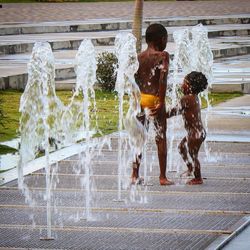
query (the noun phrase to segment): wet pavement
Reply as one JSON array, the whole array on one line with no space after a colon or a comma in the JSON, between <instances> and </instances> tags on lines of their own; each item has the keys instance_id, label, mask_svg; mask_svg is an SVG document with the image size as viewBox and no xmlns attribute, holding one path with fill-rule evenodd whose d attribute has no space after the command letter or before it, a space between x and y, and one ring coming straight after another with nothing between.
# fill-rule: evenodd
<instances>
[{"instance_id":1,"label":"wet pavement","mask_svg":"<svg viewBox=\"0 0 250 250\"><path fill-rule=\"evenodd\" d=\"M45 174L43 160L28 164L24 172L31 173L25 178L25 182L29 187L36 202L32 207L25 203L25 198L17 187L16 170L12 170L5 174L1 174L1 178L6 178L7 183L1 186L0 193L0 204L1 218L0 231L1 239L0 248L73 249L192 249L216 249L224 242L228 241L241 225L248 223L248 219L250 212L250 170L249 166L250 156L250 115L242 115L242 109L250 111L250 95L245 95L214 107L208 114L208 134L206 142L207 154L203 145L199 157L201 162L204 184L199 186L185 186L186 178L180 178L178 172L168 172L168 176L175 181L175 185L167 187L160 186L158 182L159 170L155 145L151 142L147 155L151 167L148 171L148 183L154 184L149 186L138 186L135 194L132 186L121 190L121 196L124 202L114 202L118 195L118 167L117 134L110 135L112 148L104 147L92 160L92 171L91 179L95 187L92 193L92 200L91 207L92 219L87 221L81 218L85 212L85 200L86 190L82 188L81 183L84 173L76 174L75 170L79 163L79 158L73 152L79 152L79 148L64 148L64 153L59 151L50 157L52 161L59 160L58 165L57 186L52 189L53 197L53 216L52 231L54 240L43 241L39 238L46 235L46 204L44 199L45 189ZM181 167L180 171L185 171L184 166L177 151L177 144L184 134L182 125L175 130L176 138L173 151L176 167ZM247 234L243 239L245 243L240 242L243 250L249 248ZM181 118L176 116L176 123L180 124ZM240 140L242 132L246 141ZM207 112L203 110L203 120ZM144 175L142 166L140 175ZM15 237L9 237L15 233Z\"/></svg>"}]
</instances>

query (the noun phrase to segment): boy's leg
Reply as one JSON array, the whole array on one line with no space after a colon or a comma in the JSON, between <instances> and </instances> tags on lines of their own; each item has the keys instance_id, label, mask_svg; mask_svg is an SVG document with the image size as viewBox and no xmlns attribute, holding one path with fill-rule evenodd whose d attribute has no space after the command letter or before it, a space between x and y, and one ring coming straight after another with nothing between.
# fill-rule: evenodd
<instances>
[{"instance_id":1,"label":"boy's leg","mask_svg":"<svg viewBox=\"0 0 250 250\"><path fill-rule=\"evenodd\" d=\"M140 155L136 155L136 160L137 161L133 162L132 166L131 183L131 184L135 184L139 178L139 171L142 155L141 153ZM147 129L147 123L146 118L144 113L141 115L137 116L137 119L144 125L142 126L146 126Z\"/></svg>"},{"instance_id":2,"label":"boy's leg","mask_svg":"<svg viewBox=\"0 0 250 250\"><path fill-rule=\"evenodd\" d=\"M195 178L189 181L187 184L194 185L198 184L202 184L203 182L201 175L200 163L198 159L198 153L201 145L204 139L200 138L199 139L190 137L188 139L188 148L189 154L191 157L193 162L194 170L194 174Z\"/></svg>"},{"instance_id":3,"label":"boy's leg","mask_svg":"<svg viewBox=\"0 0 250 250\"><path fill-rule=\"evenodd\" d=\"M156 136L156 140L158 155L159 162L160 168L160 179L162 179L166 178L166 169L167 153L166 136L162 136L165 138L161 138L160 136Z\"/></svg>"},{"instance_id":4,"label":"boy's leg","mask_svg":"<svg viewBox=\"0 0 250 250\"><path fill-rule=\"evenodd\" d=\"M156 138L155 138L157 146L159 163L160 167L160 174L159 179L160 185L170 185L174 184L172 181L168 180L166 176L167 158L167 147L166 128L166 119L162 119L159 123L159 120L155 122L156 136Z\"/></svg>"},{"instance_id":5,"label":"boy's leg","mask_svg":"<svg viewBox=\"0 0 250 250\"><path fill-rule=\"evenodd\" d=\"M178 147L179 152L188 169L188 170L181 174L182 177L183 174L187 174L189 176L191 175L193 168L192 164L189 160L188 158L187 141L187 137L184 137L180 143Z\"/></svg>"}]
</instances>

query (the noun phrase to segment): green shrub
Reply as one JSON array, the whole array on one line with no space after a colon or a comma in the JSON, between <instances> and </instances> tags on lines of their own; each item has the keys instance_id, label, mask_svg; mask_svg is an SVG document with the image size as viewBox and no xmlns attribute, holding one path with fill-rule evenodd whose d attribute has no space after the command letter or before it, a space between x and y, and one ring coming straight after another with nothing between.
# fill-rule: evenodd
<instances>
[{"instance_id":1,"label":"green shrub","mask_svg":"<svg viewBox=\"0 0 250 250\"><path fill-rule=\"evenodd\" d=\"M106 52L104 52L100 54L97 59L97 69L96 74L97 82L101 89L107 91L113 91L115 87L116 77L116 70L118 61L114 53Z\"/></svg>"},{"instance_id":2,"label":"green shrub","mask_svg":"<svg viewBox=\"0 0 250 250\"><path fill-rule=\"evenodd\" d=\"M12 153L16 153L17 151L17 149L4 145L0 145L0 155L2 155Z\"/></svg>"}]
</instances>

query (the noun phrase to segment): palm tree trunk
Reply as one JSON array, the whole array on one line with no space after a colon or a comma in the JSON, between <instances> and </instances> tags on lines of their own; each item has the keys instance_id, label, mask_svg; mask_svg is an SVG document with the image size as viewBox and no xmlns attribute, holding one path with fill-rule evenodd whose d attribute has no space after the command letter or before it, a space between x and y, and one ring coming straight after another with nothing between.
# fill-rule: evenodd
<instances>
[{"instance_id":1,"label":"palm tree trunk","mask_svg":"<svg viewBox=\"0 0 250 250\"><path fill-rule=\"evenodd\" d=\"M142 29L143 11L143 0L135 0L135 6L133 22L132 31L133 35L135 36L137 40L136 47L137 49L137 53L139 53L141 52L142 34Z\"/></svg>"}]
</instances>

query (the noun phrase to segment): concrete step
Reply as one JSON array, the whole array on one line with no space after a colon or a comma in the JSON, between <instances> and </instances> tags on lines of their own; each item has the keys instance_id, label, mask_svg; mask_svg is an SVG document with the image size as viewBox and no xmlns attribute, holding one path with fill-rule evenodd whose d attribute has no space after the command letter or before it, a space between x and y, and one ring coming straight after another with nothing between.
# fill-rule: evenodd
<instances>
[{"instance_id":1,"label":"concrete step","mask_svg":"<svg viewBox=\"0 0 250 250\"><path fill-rule=\"evenodd\" d=\"M213 72L214 80L212 85L211 92L233 92L250 93L250 55L243 56L239 56L219 59L215 60L213 68ZM56 90L60 90L64 89L71 90L74 88L76 81L74 77L70 79L62 80L56 80ZM180 75L180 83L185 75Z\"/></svg>"},{"instance_id":2,"label":"concrete step","mask_svg":"<svg viewBox=\"0 0 250 250\"><path fill-rule=\"evenodd\" d=\"M215 93L238 92L249 94L250 92L250 55L245 56L239 56L231 58L221 59L215 60L213 70L214 81L213 82L210 91ZM75 87L76 81L75 77L70 79L62 80L56 80L56 90L71 90ZM181 82L184 76L182 74L179 80Z\"/></svg>"},{"instance_id":3,"label":"concrete step","mask_svg":"<svg viewBox=\"0 0 250 250\"><path fill-rule=\"evenodd\" d=\"M0 55L13 54L24 53L31 52L34 44L37 41L47 41L51 44L52 50L60 50L64 49L73 50L78 48L82 40L86 38L91 38L94 45L99 46L109 46L114 44L115 37L119 31L117 30L99 31L77 32L55 33L31 34L7 35L1 36L0 47ZM224 24L222 25L209 25L207 26L209 38L222 37L240 36L247 37L250 33L250 24ZM188 26L183 26L167 27L166 25L169 35L169 42L173 42L173 32L179 29L183 29ZM121 30L131 32L131 29L125 29ZM143 29L142 33L145 34L145 29Z\"/></svg>"},{"instance_id":4,"label":"concrete step","mask_svg":"<svg viewBox=\"0 0 250 250\"><path fill-rule=\"evenodd\" d=\"M247 56L242 56L227 58L223 58L216 61L213 71L214 75L214 80L213 85L211 91L214 92L235 92L250 93L250 55L245 55Z\"/></svg>"},{"instance_id":5,"label":"concrete step","mask_svg":"<svg viewBox=\"0 0 250 250\"><path fill-rule=\"evenodd\" d=\"M0 36L5 35L35 34L48 33L60 33L75 32L98 31L121 30L127 29L131 29L132 25L132 21L131 20L109 19L97 19L99 20L81 21L74 21L52 22L31 23L5 24L0 24ZM145 19L143 23L143 27L147 27L150 23L157 22L161 23L167 27L178 26L192 26L201 23L204 25L211 25L234 24L250 24L250 14L243 14L241 15L236 15L212 16L208 17L200 16L178 17L164 18L155 18Z\"/></svg>"},{"instance_id":6,"label":"concrete step","mask_svg":"<svg viewBox=\"0 0 250 250\"><path fill-rule=\"evenodd\" d=\"M248 37L229 37L226 42L224 39L210 39L211 46L215 59L243 55L247 56L234 59L232 65L226 60L214 65L215 72L218 71L218 75L216 75L215 82L220 83L227 81L227 83L234 81L235 88L239 91L248 92L249 86L248 88L250 69L249 61L250 47L250 41L248 41ZM31 55L27 53L26 54L10 55L0 57L0 89L6 89L10 88L15 89L24 89L28 79L27 70L27 64ZM77 50L63 50L59 51L54 51L56 72L56 83L59 89L65 88L67 89L71 88L73 79L75 78L74 61ZM96 52L99 53L103 51L113 51L113 46L96 46ZM167 49L172 57L174 55L175 43L168 43ZM223 84L220 88L224 90L225 88ZM230 81L226 78L231 75ZM235 44L237 40L239 45ZM143 48L147 45L143 44ZM242 69L246 70L244 73Z\"/></svg>"},{"instance_id":7,"label":"concrete step","mask_svg":"<svg viewBox=\"0 0 250 250\"><path fill-rule=\"evenodd\" d=\"M28 79L27 68L27 64L30 59L31 53L27 53L23 54L9 55L4 56L0 56L0 89L5 89L9 88L16 89L24 89ZM63 50L59 51L54 51L55 63L55 69L56 79L68 79L75 78L74 63L75 57L78 50ZM113 46L96 46L95 48L97 53L104 51L113 51Z\"/></svg>"}]
</instances>

